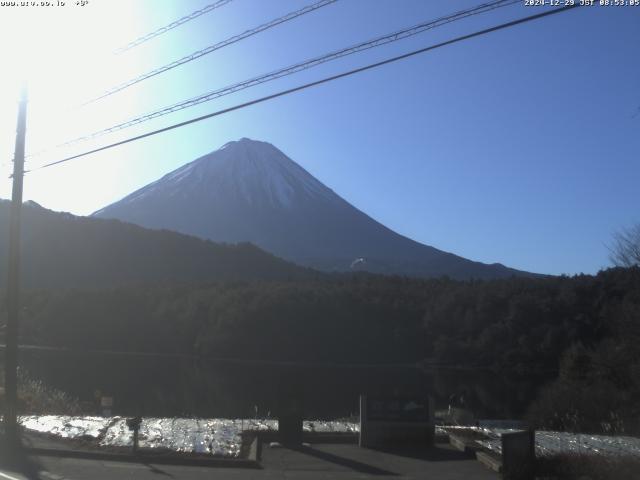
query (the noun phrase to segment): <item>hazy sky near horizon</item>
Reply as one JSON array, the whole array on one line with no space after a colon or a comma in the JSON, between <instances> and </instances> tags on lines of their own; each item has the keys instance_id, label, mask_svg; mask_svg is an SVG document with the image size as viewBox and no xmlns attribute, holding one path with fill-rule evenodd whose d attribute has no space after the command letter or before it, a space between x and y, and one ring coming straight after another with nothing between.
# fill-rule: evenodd
<instances>
[{"instance_id":1,"label":"hazy sky near horizon","mask_svg":"<svg viewBox=\"0 0 640 480\"><path fill-rule=\"evenodd\" d=\"M607 246L613 231L640 221L638 188L640 140L640 7L581 7L578 9L446 47L370 71L54 167L27 173L24 196L52 209L87 215L231 140L247 137L272 143L350 203L397 232L421 242L480 262L499 262L518 269L555 274L594 273L609 265ZM69 0L64 7L0 7L3 75L0 79L0 198L9 198L19 76L27 76L30 86L27 150L31 153L166 105L408 26L482 3L478 0L344 0L256 35L80 109L79 102L112 86L308 4L315 0L236 0L119 56L111 50L212 2L207 0L91 0L83 7ZM447 25L396 43L367 51L90 141L29 158L27 168L232 105L542 10L524 6L524 2Z\"/></svg>"}]
</instances>

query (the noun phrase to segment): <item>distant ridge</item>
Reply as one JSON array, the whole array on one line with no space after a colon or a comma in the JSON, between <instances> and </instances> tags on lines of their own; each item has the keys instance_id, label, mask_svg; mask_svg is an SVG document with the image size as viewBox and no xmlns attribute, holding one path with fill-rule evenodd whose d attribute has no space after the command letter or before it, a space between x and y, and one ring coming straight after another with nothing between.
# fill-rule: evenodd
<instances>
[{"instance_id":1,"label":"distant ridge","mask_svg":"<svg viewBox=\"0 0 640 480\"><path fill-rule=\"evenodd\" d=\"M93 217L118 219L154 229L167 229L220 242L250 242L286 260L327 271L365 270L377 273L429 277L447 276L458 279L478 279L501 278L517 275L534 275L497 264L485 264L469 260L417 242L394 232L351 205L271 144L243 138L228 143L219 149L185 165L118 201L94 213Z\"/></svg>"},{"instance_id":2,"label":"distant ridge","mask_svg":"<svg viewBox=\"0 0 640 480\"><path fill-rule=\"evenodd\" d=\"M169 231L154 231L118 221L82 217L50 211L33 202L25 202L23 210L22 233L22 284L28 288L92 288L149 284L206 282L220 280L240 280L263 279L283 280L310 277L312 272L275 257L250 244L222 245ZM4 234L0 238L0 287L5 286L7 275L8 235ZM10 202L0 199L0 225L8 225Z\"/></svg>"}]
</instances>

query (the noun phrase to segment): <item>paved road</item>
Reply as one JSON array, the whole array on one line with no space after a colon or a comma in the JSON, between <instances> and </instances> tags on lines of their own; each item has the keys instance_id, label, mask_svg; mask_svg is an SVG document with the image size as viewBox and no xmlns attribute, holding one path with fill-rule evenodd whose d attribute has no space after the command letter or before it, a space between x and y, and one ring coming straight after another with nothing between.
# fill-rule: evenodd
<instances>
[{"instance_id":1,"label":"paved road","mask_svg":"<svg viewBox=\"0 0 640 480\"><path fill-rule=\"evenodd\" d=\"M264 448L263 453L262 469L218 468L141 464L48 457L36 458L35 470L41 473L24 476L0 470L0 480L23 480L28 479L51 480L99 480L126 479L145 480L177 479L194 480L229 479L234 480L271 479L286 480L290 479L313 480L336 479L379 479L391 477L398 479L465 480L496 480L500 477L486 468L473 459L445 445L420 453L390 453L358 448L356 445L324 444L292 450L285 448Z\"/></svg>"}]
</instances>

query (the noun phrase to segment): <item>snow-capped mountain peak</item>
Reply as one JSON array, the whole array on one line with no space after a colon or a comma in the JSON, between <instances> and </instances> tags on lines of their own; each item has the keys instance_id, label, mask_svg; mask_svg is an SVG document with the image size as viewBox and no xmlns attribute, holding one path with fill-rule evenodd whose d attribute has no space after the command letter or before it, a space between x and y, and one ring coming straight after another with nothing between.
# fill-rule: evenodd
<instances>
[{"instance_id":1,"label":"snow-capped mountain peak","mask_svg":"<svg viewBox=\"0 0 640 480\"><path fill-rule=\"evenodd\" d=\"M213 198L221 194L234 196L236 201L243 201L250 205L278 208L292 208L295 202L303 202L312 200L335 201L336 194L317 180L304 169L294 162L278 149L269 143L243 138L237 141L228 142L220 148L181 167L153 183L124 198L122 202L131 203L156 194L162 189L162 194L173 196L183 193L197 193Z\"/></svg>"}]
</instances>

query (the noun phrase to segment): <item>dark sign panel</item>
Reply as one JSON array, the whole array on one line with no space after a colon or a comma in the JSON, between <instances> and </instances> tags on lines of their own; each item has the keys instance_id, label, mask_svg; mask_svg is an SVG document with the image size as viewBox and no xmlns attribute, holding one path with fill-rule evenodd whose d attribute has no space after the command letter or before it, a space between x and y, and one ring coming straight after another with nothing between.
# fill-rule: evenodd
<instances>
[{"instance_id":1,"label":"dark sign panel","mask_svg":"<svg viewBox=\"0 0 640 480\"><path fill-rule=\"evenodd\" d=\"M429 404L427 399L406 398L382 398L371 397L367 399L367 420L371 421L410 422L427 422L430 420L429 409Z\"/></svg>"},{"instance_id":2,"label":"dark sign panel","mask_svg":"<svg viewBox=\"0 0 640 480\"><path fill-rule=\"evenodd\" d=\"M503 463L503 478L510 480L533 480L535 477L535 433L532 429L527 431L507 433L501 435Z\"/></svg>"}]
</instances>

